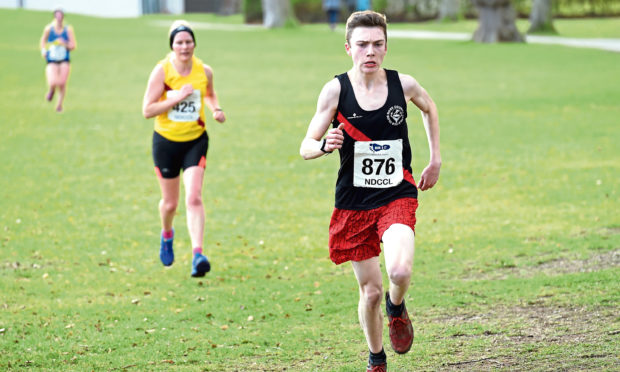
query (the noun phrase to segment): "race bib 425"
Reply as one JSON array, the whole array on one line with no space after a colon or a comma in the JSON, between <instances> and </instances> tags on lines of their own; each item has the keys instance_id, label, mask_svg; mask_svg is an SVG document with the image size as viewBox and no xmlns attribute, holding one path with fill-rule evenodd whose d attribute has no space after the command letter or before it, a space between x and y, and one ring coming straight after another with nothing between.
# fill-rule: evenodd
<instances>
[{"instance_id":1,"label":"race bib 425","mask_svg":"<svg viewBox=\"0 0 620 372\"><path fill-rule=\"evenodd\" d=\"M200 116L201 104L201 97L200 90L196 89L188 96L169 110L167 115L169 120L177 122L186 122L198 120ZM167 97L177 96L179 90L170 90L166 92Z\"/></svg>"}]
</instances>

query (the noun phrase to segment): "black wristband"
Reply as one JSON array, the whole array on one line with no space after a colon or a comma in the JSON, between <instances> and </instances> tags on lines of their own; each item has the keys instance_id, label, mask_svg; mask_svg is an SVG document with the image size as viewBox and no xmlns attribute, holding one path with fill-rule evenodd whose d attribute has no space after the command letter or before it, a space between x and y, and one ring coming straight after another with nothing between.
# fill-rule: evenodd
<instances>
[{"instance_id":1,"label":"black wristband","mask_svg":"<svg viewBox=\"0 0 620 372\"><path fill-rule=\"evenodd\" d=\"M330 151L326 151L325 148L326 144L326 140L325 137L322 141L322 145L321 145L320 149L323 153L327 153L328 154L332 152Z\"/></svg>"}]
</instances>

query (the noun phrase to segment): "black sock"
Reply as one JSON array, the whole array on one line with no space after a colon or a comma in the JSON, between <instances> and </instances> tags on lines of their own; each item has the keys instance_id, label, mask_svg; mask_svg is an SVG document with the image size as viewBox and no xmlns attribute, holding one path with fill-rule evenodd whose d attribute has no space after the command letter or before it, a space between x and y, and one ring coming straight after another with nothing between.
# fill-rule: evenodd
<instances>
[{"instance_id":1,"label":"black sock","mask_svg":"<svg viewBox=\"0 0 620 372\"><path fill-rule=\"evenodd\" d=\"M391 301L389 296L389 292L387 292L386 295L386 309L389 315L393 317L400 317L403 311L404 307L404 298L400 305L394 305Z\"/></svg>"},{"instance_id":2,"label":"black sock","mask_svg":"<svg viewBox=\"0 0 620 372\"><path fill-rule=\"evenodd\" d=\"M373 365L377 365L386 364L386 355L383 348L382 349L379 353L374 353L371 351L369 351L369 364Z\"/></svg>"}]
</instances>

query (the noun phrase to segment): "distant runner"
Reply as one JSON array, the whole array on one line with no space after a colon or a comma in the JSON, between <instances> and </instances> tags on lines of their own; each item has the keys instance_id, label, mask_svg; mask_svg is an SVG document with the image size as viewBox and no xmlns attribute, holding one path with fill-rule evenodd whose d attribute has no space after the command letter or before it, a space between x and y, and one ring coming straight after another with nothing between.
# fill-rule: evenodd
<instances>
[{"instance_id":1,"label":"distant runner","mask_svg":"<svg viewBox=\"0 0 620 372\"><path fill-rule=\"evenodd\" d=\"M63 103L66 92L66 87L70 72L70 52L76 48L76 41L73 29L70 25L63 25L64 13L62 9L56 9L54 12L54 21L45 27L40 41L41 55L46 61L46 78L48 86L48 91L45 96L46 100L51 102L57 89L58 91L58 99L56 107L57 112L63 111Z\"/></svg>"}]
</instances>

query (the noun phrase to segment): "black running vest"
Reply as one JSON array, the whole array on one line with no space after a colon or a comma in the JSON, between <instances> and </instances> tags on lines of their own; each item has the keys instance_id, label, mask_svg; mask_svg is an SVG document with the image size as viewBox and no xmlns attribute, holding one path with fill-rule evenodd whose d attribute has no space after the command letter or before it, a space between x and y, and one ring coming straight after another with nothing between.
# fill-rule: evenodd
<instances>
[{"instance_id":1,"label":"black running vest","mask_svg":"<svg viewBox=\"0 0 620 372\"><path fill-rule=\"evenodd\" d=\"M411 152L406 121L407 113L407 106L399 76L397 71L386 69L388 92L385 104L377 110L365 111L359 106L347 73L336 76L341 86L337 111L332 123L333 127L338 127L340 123L344 123L344 141L340 151L340 164L335 195L335 207L339 209L358 210L376 209L397 199L408 197L417 198L417 188L411 173ZM395 170L402 171L402 181L398 181L399 176ZM402 153L396 151L402 144ZM399 163L402 156L402 167Z\"/></svg>"}]
</instances>

